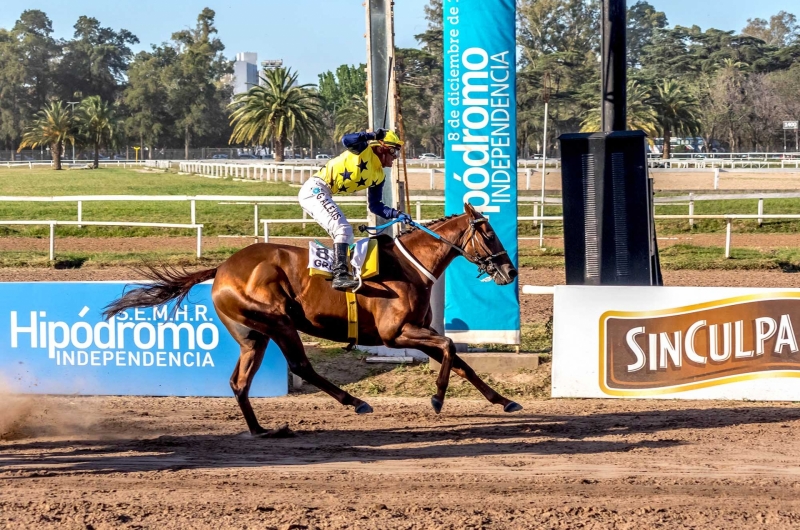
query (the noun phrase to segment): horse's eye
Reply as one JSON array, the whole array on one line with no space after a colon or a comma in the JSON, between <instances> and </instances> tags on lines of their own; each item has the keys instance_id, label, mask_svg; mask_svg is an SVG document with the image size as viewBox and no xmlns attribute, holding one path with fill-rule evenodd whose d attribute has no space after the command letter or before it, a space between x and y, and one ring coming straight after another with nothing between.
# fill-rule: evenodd
<instances>
[{"instance_id":1,"label":"horse's eye","mask_svg":"<svg viewBox=\"0 0 800 530\"><path fill-rule=\"evenodd\" d=\"M487 239L489 242L493 242L495 239L495 235L492 231L491 233L487 234Z\"/></svg>"}]
</instances>

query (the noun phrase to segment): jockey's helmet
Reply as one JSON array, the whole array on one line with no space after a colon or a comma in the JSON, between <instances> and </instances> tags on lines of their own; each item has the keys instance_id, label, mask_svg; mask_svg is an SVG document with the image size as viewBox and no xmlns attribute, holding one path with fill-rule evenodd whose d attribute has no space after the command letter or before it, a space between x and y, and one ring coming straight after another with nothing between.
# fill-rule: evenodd
<instances>
[{"instance_id":1,"label":"jockey's helmet","mask_svg":"<svg viewBox=\"0 0 800 530\"><path fill-rule=\"evenodd\" d=\"M370 142L371 145L381 145L399 148L403 146L404 142L400 138L395 132L391 130L387 130L383 139Z\"/></svg>"}]
</instances>

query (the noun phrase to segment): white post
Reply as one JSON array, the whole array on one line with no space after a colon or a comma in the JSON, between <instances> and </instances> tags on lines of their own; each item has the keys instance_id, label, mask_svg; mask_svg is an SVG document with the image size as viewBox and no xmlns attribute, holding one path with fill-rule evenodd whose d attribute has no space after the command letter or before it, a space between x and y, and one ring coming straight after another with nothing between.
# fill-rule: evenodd
<instances>
[{"instance_id":1,"label":"white post","mask_svg":"<svg viewBox=\"0 0 800 530\"><path fill-rule=\"evenodd\" d=\"M269 243L269 236L268 223L266 222L264 222L264 241L265 243Z\"/></svg>"},{"instance_id":2,"label":"white post","mask_svg":"<svg viewBox=\"0 0 800 530\"><path fill-rule=\"evenodd\" d=\"M259 207L258 203L254 203L254 236L256 240L257 241L259 233L258 225L259 219Z\"/></svg>"},{"instance_id":3,"label":"white post","mask_svg":"<svg viewBox=\"0 0 800 530\"><path fill-rule=\"evenodd\" d=\"M692 216L694 215L694 204L693 193L690 193L689 196L690 200L689 201L689 225L691 229L694 225L694 220Z\"/></svg>"},{"instance_id":4,"label":"white post","mask_svg":"<svg viewBox=\"0 0 800 530\"><path fill-rule=\"evenodd\" d=\"M534 217L538 217L539 213L539 207L538 203L534 202L533 207L533 215ZM534 219L533 223L533 227L537 227L539 223L538 219Z\"/></svg>"},{"instance_id":5,"label":"white post","mask_svg":"<svg viewBox=\"0 0 800 530\"><path fill-rule=\"evenodd\" d=\"M191 208L191 224L196 224L196 202L193 198L190 202Z\"/></svg>"},{"instance_id":6,"label":"white post","mask_svg":"<svg viewBox=\"0 0 800 530\"><path fill-rule=\"evenodd\" d=\"M77 217L78 223L82 223L81 222L82 220L82 201L79 200L77 204ZM77 228L82 228L82 224L79 224Z\"/></svg>"},{"instance_id":7,"label":"white post","mask_svg":"<svg viewBox=\"0 0 800 530\"><path fill-rule=\"evenodd\" d=\"M293 165L292 164L290 177L290 181L293 185L294 182L295 176L295 166Z\"/></svg>"},{"instance_id":8,"label":"white post","mask_svg":"<svg viewBox=\"0 0 800 530\"><path fill-rule=\"evenodd\" d=\"M50 222L49 229L50 227L49 234L49 260L52 261L54 260L55 246L55 224Z\"/></svg>"},{"instance_id":9,"label":"white post","mask_svg":"<svg viewBox=\"0 0 800 530\"><path fill-rule=\"evenodd\" d=\"M758 223L758 227L762 226L763 220L761 217L764 213L763 202L763 198L760 198L758 202L758 216L759 214Z\"/></svg>"},{"instance_id":10,"label":"white post","mask_svg":"<svg viewBox=\"0 0 800 530\"><path fill-rule=\"evenodd\" d=\"M418 221L418 223L421 219L421 201L417 201L416 204L416 221Z\"/></svg>"},{"instance_id":11,"label":"white post","mask_svg":"<svg viewBox=\"0 0 800 530\"><path fill-rule=\"evenodd\" d=\"M714 188L715 190L719 189L720 168L715 168L714 171Z\"/></svg>"},{"instance_id":12,"label":"white post","mask_svg":"<svg viewBox=\"0 0 800 530\"><path fill-rule=\"evenodd\" d=\"M530 190L531 180L531 174L532 172L530 168L526 168L525 173L526 171L526 190Z\"/></svg>"},{"instance_id":13,"label":"white post","mask_svg":"<svg viewBox=\"0 0 800 530\"><path fill-rule=\"evenodd\" d=\"M430 169L430 178L429 189L431 190L435 190L435 169Z\"/></svg>"},{"instance_id":14,"label":"white post","mask_svg":"<svg viewBox=\"0 0 800 530\"><path fill-rule=\"evenodd\" d=\"M541 204L540 211L543 218L544 215L545 194L546 176L547 135L548 107L548 103L546 100L545 105L543 138L543 165L542 170L541 193ZM540 238L539 245L541 249L543 246L543 242L544 222L542 221L539 226L540 230Z\"/></svg>"},{"instance_id":15,"label":"white post","mask_svg":"<svg viewBox=\"0 0 800 530\"><path fill-rule=\"evenodd\" d=\"M283 165L282 170L282 174L281 178L282 182L285 182L286 180L286 165Z\"/></svg>"},{"instance_id":16,"label":"white post","mask_svg":"<svg viewBox=\"0 0 800 530\"><path fill-rule=\"evenodd\" d=\"M730 258L731 233L731 219L727 219L726 235L725 250L725 259Z\"/></svg>"},{"instance_id":17,"label":"white post","mask_svg":"<svg viewBox=\"0 0 800 530\"><path fill-rule=\"evenodd\" d=\"M197 228L197 247L196 252L197 258L201 258L202 246L202 225L198 225Z\"/></svg>"},{"instance_id":18,"label":"white post","mask_svg":"<svg viewBox=\"0 0 800 530\"><path fill-rule=\"evenodd\" d=\"M303 209L303 218L304 220L307 219L307 213L305 209ZM302 229L305 230L306 228L306 223L303 223L302 225Z\"/></svg>"}]
</instances>

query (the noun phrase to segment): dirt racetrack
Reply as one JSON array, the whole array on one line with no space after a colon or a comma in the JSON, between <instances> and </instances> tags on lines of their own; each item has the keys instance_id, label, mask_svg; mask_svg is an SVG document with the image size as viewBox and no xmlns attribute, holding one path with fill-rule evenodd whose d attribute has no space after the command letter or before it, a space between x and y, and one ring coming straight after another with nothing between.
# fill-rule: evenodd
<instances>
[{"instance_id":1,"label":"dirt racetrack","mask_svg":"<svg viewBox=\"0 0 800 530\"><path fill-rule=\"evenodd\" d=\"M800 405L787 403L517 399L526 409L511 416L481 400L448 398L442 415L435 416L427 399L362 396L376 409L373 415L358 416L321 393L254 400L255 409L265 427L289 423L293 438L255 439L243 435L244 423L233 398L27 397L0 395L0 525L9 528L103 529L108 528L257 528L261 529L572 528L800 528L800 456L797 439L800 432ZM665 271L667 285L737 285L775 287L800 287L800 275L771 271ZM125 268L67 270L39 269L0 269L0 280L105 280L131 278ZM551 302L548 297L522 297L523 322L541 321L549 316ZM521 282L548 285L563 283L563 270L521 270Z\"/></svg>"},{"instance_id":2,"label":"dirt racetrack","mask_svg":"<svg viewBox=\"0 0 800 530\"><path fill-rule=\"evenodd\" d=\"M549 400L524 402L525 411L509 416L481 401L449 400L438 417L424 399L371 399L376 414L360 417L322 396L256 400L256 409L266 426L286 421L296 436L283 439L254 439L240 435L243 425L233 399L125 398L45 398L17 405L25 412L0 445L0 521L8 528L343 528L728 528L800 528L800 457L796 452L800 410L796 405L710 402Z\"/></svg>"}]
</instances>

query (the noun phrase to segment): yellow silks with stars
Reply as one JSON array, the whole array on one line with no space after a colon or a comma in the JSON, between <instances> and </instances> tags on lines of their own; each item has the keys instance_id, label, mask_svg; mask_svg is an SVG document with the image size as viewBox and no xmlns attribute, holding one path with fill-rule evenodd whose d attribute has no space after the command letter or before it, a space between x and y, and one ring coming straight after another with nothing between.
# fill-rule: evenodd
<instances>
[{"instance_id":1,"label":"yellow silks with stars","mask_svg":"<svg viewBox=\"0 0 800 530\"><path fill-rule=\"evenodd\" d=\"M346 151L330 161L315 175L327 183L333 194L352 193L382 183L385 177L380 159L373 151L371 147L367 147L364 151L357 155L350 151Z\"/></svg>"}]
</instances>

